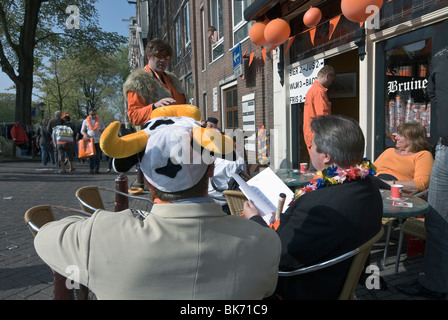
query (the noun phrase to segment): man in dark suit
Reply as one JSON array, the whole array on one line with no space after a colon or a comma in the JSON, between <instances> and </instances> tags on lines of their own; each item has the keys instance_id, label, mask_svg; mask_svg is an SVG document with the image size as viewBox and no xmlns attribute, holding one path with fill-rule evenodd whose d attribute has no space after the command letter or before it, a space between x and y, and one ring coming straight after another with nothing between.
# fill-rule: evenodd
<instances>
[{"instance_id":1,"label":"man in dark suit","mask_svg":"<svg viewBox=\"0 0 448 320\"><path fill-rule=\"evenodd\" d=\"M350 118L334 115L315 117L310 126L314 134L310 155L313 166L318 170L324 170L324 184L315 184L303 189L302 193L281 217L276 230L282 242L282 252L279 270L286 271L296 269L325 261L357 248L377 234L382 226L382 199L379 190L369 177L374 173L369 168L369 163L363 160L365 140L359 125ZM350 259L325 269L295 277L279 278L277 293L285 299L337 299L344 283L350 264ZM262 224L266 225L251 202L246 201L243 214L248 218ZM329 185L331 180L339 180L336 184ZM350 178L344 174L353 174Z\"/></svg>"}]
</instances>

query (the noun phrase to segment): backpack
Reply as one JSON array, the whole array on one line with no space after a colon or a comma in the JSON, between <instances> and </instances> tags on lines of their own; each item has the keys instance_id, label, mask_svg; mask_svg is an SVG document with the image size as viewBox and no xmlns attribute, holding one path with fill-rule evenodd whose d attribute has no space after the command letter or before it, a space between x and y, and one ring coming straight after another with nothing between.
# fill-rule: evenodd
<instances>
[{"instance_id":1,"label":"backpack","mask_svg":"<svg viewBox=\"0 0 448 320\"><path fill-rule=\"evenodd\" d=\"M69 126L63 125L59 125L53 128L53 141L57 143L62 142L73 142L73 130Z\"/></svg>"}]
</instances>

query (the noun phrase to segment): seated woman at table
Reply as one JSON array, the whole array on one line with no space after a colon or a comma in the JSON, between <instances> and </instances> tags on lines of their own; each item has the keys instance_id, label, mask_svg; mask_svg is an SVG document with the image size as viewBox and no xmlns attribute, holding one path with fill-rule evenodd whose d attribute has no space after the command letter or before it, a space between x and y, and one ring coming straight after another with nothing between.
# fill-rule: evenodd
<instances>
[{"instance_id":1,"label":"seated woman at table","mask_svg":"<svg viewBox=\"0 0 448 320\"><path fill-rule=\"evenodd\" d=\"M433 157L430 151L431 147L428 141L425 127L416 122L401 123L397 128L396 145L394 148L388 148L378 157L374 163L377 170L376 176L383 182L379 188L390 189L390 185L395 184L399 184L403 185L403 191L410 193L423 191L429 187L430 176L433 163Z\"/></svg>"}]
</instances>

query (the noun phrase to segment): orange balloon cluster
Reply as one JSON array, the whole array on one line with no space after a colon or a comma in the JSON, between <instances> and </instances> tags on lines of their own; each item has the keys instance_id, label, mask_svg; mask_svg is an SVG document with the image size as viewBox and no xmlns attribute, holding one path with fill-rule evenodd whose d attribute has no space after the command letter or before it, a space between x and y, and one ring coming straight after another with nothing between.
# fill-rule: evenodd
<instances>
[{"instance_id":1,"label":"orange balloon cluster","mask_svg":"<svg viewBox=\"0 0 448 320\"><path fill-rule=\"evenodd\" d=\"M279 18L278 18L269 22L266 26L264 33L264 35L269 44L276 46L279 45L283 43L287 40L289 39L291 31L289 24L284 20Z\"/></svg>"},{"instance_id":2,"label":"orange balloon cluster","mask_svg":"<svg viewBox=\"0 0 448 320\"><path fill-rule=\"evenodd\" d=\"M342 14L349 20L353 22L359 22L357 23L365 22L372 13L370 12L366 12L367 6L374 5L381 9L384 0L341 0L341 6Z\"/></svg>"},{"instance_id":3,"label":"orange balloon cluster","mask_svg":"<svg viewBox=\"0 0 448 320\"><path fill-rule=\"evenodd\" d=\"M249 36L251 40L255 45L260 46L264 46L268 44L268 43L265 38L264 33L267 22L258 22L254 24L253 24L249 31Z\"/></svg>"},{"instance_id":4,"label":"orange balloon cluster","mask_svg":"<svg viewBox=\"0 0 448 320\"><path fill-rule=\"evenodd\" d=\"M314 27L319 23L322 17L322 13L320 9L314 7L310 7L310 9L304 14L303 19L304 24L309 28Z\"/></svg>"},{"instance_id":5,"label":"orange balloon cluster","mask_svg":"<svg viewBox=\"0 0 448 320\"><path fill-rule=\"evenodd\" d=\"M289 24L283 19L278 18L268 22L258 22L253 25L252 26L249 31L249 36L252 42L256 45L261 46L265 46L269 44L277 46L283 43L289 39L290 34L291 30Z\"/></svg>"}]
</instances>

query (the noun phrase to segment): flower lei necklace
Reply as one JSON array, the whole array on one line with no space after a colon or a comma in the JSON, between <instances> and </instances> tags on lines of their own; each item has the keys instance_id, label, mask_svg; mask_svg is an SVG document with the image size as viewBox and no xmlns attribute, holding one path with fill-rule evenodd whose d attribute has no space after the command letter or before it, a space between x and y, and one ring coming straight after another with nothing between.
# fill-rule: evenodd
<instances>
[{"instance_id":1,"label":"flower lei necklace","mask_svg":"<svg viewBox=\"0 0 448 320\"><path fill-rule=\"evenodd\" d=\"M99 124L98 117L99 119L98 115L95 115L95 118L92 117L92 115L89 115L89 118L91 119L87 119L88 127L89 125L90 130L95 131L98 129ZM89 120L94 120L95 122L95 126L93 127L92 128L91 121Z\"/></svg>"},{"instance_id":2,"label":"flower lei necklace","mask_svg":"<svg viewBox=\"0 0 448 320\"><path fill-rule=\"evenodd\" d=\"M353 181L359 179L364 179L371 176L376 174L376 167L368 160L364 158L360 165L352 166L348 169L341 169L334 165L328 167L317 173L310 182L305 187L296 190L294 195L294 199L298 198L304 194L314 190L333 185L342 184L347 181Z\"/></svg>"}]
</instances>

